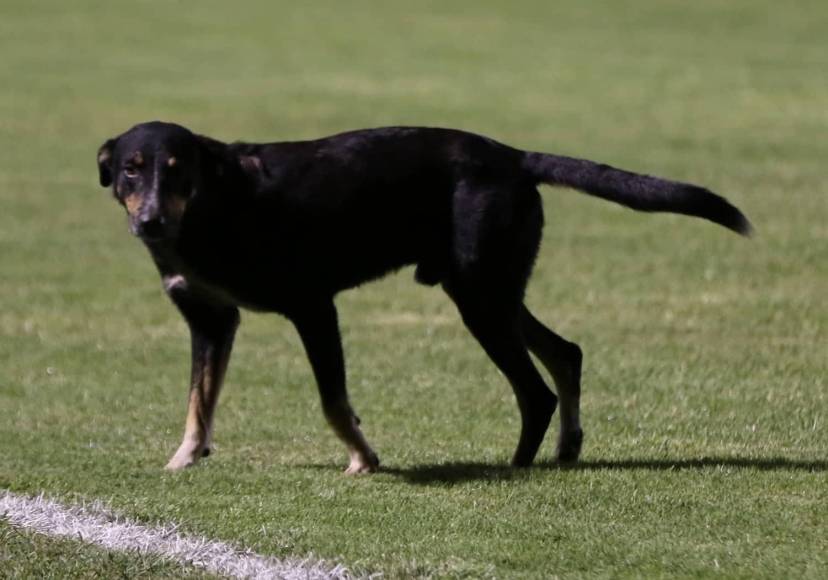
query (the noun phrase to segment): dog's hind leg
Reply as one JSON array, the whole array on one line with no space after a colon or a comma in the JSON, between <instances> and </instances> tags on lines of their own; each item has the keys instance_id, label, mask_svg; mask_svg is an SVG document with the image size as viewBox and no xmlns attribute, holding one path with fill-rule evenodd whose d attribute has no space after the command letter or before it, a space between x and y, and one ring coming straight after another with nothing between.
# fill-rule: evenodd
<instances>
[{"instance_id":1,"label":"dog's hind leg","mask_svg":"<svg viewBox=\"0 0 828 580\"><path fill-rule=\"evenodd\" d=\"M495 304L487 304L479 300L473 294L452 289L448 292L457 305L465 324L510 383L517 399L522 423L519 442L512 459L512 464L518 466L529 466L533 461L542 442L557 404L557 398L547 386L532 361L524 344L518 314Z\"/></svg>"},{"instance_id":2,"label":"dog's hind leg","mask_svg":"<svg viewBox=\"0 0 828 580\"><path fill-rule=\"evenodd\" d=\"M180 287L168 287L168 292L186 319L190 328L192 349L192 361L191 382L185 431L181 445L165 467L170 470L178 470L195 464L201 457L209 454L212 434L214 413L230 356L236 329L240 321L238 308L230 306L221 306L202 302L187 294L182 282Z\"/></svg>"},{"instance_id":3,"label":"dog's hind leg","mask_svg":"<svg viewBox=\"0 0 828 580\"><path fill-rule=\"evenodd\" d=\"M303 342L317 382L324 414L336 434L346 445L350 460L346 473L352 474L375 472L380 464L378 458L367 442L359 426L360 421L352 409L347 396L345 368L336 310L332 300L318 302L291 316Z\"/></svg>"},{"instance_id":4,"label":"dog's hind leg","mask_svg":"<svg viewBox=\"0 0 828 580\"><path fill-rule=\"evenodd\" d=\"M557 449L557 457L560 462L576 462L580 453L583 437L579 417L582 359L582 352L579 346L562 338L537 320L527 308L522 306L521 325L526 343L532 353L537 356L553 377L560 400L560 430Z\"/></svg>"},{"instance_id":5,"label":"dog's hind leg","mask_svg":"<svg viewBox=\"0 0 828 580\"><path fill-rule=\"evenodd\" d=\"M557 405L557 397L548 387L533 363L524 340L521 319L521 313L524 291L538 250L543 222L542 208L539 195L533 188L515 188L513 184L499 186L485 183L477 186L464 181L458 188L453 199L453 229L451 261L449 271L443 287L456 304L467 327L510 382L518 402L522 424L519 442L512 459L514 465L527 466L532 463L542 442Z\"/></svg>"}]
</instances>

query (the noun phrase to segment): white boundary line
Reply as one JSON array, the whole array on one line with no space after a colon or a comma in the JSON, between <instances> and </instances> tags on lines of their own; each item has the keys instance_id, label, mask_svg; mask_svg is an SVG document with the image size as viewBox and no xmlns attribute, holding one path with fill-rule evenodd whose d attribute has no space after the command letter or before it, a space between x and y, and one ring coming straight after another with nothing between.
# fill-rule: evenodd
<instances>
[{"instance_id":1,"label":"white boundary line","mask_svg":"<svg viewBox=\"0 0 828 580\"><path fill-rule=\"evenodd\" d=\"M42 496L28 497L0 489L0 517L7 519L11 524L50 536L63 536L100 546L109 550L134 552L157 555L181 563L198 567L218 575L236 578L275 578L292 580L339 579L345 580L353 578L346 568L319 560L291 558L283 560L259 555L249 550L242 550L225 543L198 536L189 536L179 533L175 525L150 527L135 522L109 510L99 502L77 506L66 506Z\"/></svg>"}]
</instances>

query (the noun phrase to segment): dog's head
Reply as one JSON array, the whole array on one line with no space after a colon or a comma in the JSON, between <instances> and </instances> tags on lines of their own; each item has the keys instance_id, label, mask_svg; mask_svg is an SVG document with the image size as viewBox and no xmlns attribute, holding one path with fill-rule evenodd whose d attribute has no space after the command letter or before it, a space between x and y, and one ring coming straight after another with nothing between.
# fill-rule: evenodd
<instances>
[{"instance_id":1,"label":"dog's head","mask_svg":"<svg viewBox=\"0 0 828 580\"><path fill-rule=\"evenodd\" d=\"M195 134L178 125L160 122L151 122L137 125L119 136L108 140L99 148L97 159L101 186L112 187L114 195L127 211L131 231L147 243L173 240L178 234L183 220L190 206L211 178L221 173L219 158L223 144Z\"/></svg>"}]
</instances>

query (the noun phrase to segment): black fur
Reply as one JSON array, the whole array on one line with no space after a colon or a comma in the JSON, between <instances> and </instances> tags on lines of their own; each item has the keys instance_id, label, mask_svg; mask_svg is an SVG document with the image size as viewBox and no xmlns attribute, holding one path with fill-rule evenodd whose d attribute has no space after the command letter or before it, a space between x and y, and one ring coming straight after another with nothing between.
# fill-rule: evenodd
<instances>
[{"instance_id":1,"label":"black fur","mask_svg":"<svg viewBox=\"0 0 828 580\"><path fill-rule=\"evenodd\" d=\"M592 195L618 203L639 211L652 212L671 212L704 218L744 235L751 234L751 224L740 211L723 198L702 187L690 184L671 181L655 177L637 174L585 160L540 153L527 153L524 165L526 169L540 181L548 184L568 186Z\"/></svg>"},{"instance_id":2,"label":"black fur","mask_svg":"<svg viewBox=\"0 0 828 580\"><path fill-rule=\"evenodd\" d=\"M537 184L565 185L643 211L666 211L703 217L746 235L751 227L745 216L724 199L700 187L632 173L582 160L521 151L478 135L448 129L396 127L349 132L318 140L262 144L222 143L173 124L154 122L139 125L103 145L98 155L101 185L112 185L117 199L130 205L130 228L143 239L168 285L168 291L193 331L193 387L196 391L210 352L227 352L213 364L226 363L240 307L281 313L296 324L311 359L328 419L345 442L370 469L376 467L376 457L357 441L358 429L347 399L334 300L335 294L414 263L418 282L441 286L455 302L467 326L513 385L524 425L513 463L527 466L534 458L558 402L533 365L526 348L534 352L553 375L562 404L559 458L576 460L583 435L578 422L581 350L539 323L523 305L524 292L540 242L543 217ZM204 432L209 434L213 411L206 415ZM209 451L205 440L198 454Z\"/></svg>"}]
</instances>

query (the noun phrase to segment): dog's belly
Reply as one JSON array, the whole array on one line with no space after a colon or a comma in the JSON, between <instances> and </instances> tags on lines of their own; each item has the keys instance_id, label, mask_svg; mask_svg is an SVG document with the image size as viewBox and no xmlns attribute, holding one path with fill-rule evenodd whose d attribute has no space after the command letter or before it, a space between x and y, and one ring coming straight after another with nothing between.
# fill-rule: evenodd
<instances>
[{"instance_id":1,"label":"dog's belly","mask_svg":"<svg viewBox=\"0 0 828 580\"><path fill-rule=\"evenodd\" d=\"M316 299L327 299L339 292L379 278L389 273L420 260L420 251L416 244L393 240L365 247L352 242L325 248L299 244L294 248L281 247L271 251L249 248L238 248L230 252L202 252L193 260L179 261L178 275L185 280L188 288L211 299L256 311L269 311L287 314Z\"/></svg>"}]
</instances>

